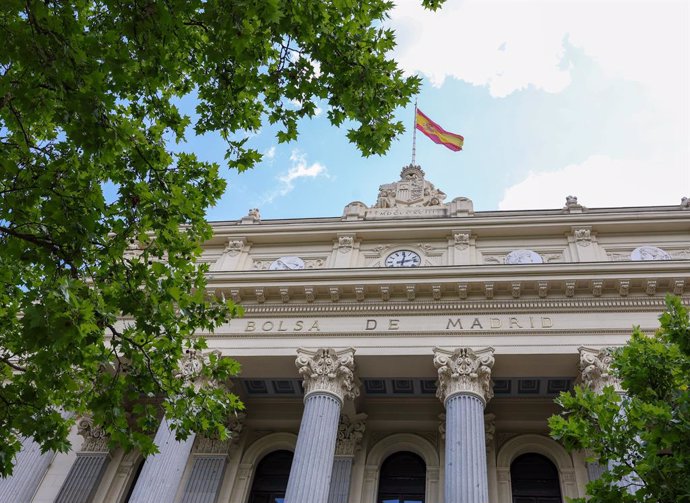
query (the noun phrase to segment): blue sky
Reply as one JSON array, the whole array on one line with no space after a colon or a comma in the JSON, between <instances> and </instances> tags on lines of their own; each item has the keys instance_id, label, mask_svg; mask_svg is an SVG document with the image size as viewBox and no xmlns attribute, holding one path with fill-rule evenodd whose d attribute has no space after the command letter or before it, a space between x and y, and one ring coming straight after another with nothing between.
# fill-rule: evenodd
<instances>
[{"instance_id":1,"label":"blue sky","mask_svg":"<svg viewBox=\"0 0 690 503\"><path fill-rule=\"evenodd\" d=\"M418 107L446 129L465 136L464 151L452 152L420 135L417 139L417 160L431 181L451 198L462 196L472 198L476 210L562 207L568 194L577 195L581 204L592 207L679 204L681 196L690 196L690 2L653 0L546 1L449 0L440 12L424 12L418 0L400 0L389 21L397 34L399 45L393 55L406 72L424 77ZM240 174L224 170L230 185L221 202L207 214L211 220L237 220L251 208L259 207L263 219L342 215L343 206L356 199L373 205L380 184L397 180L402 167L411 161L413 105L397 114L409 127L385 156L365 158L346 140L345 130L331 127L324 113L302 124L298 141L278 145L272 128L266 125L249 142L266 156L253 170ZM225 146L220 139L210 136L189 140L200 157L222 163Z\"/></svg>"}]
</instances>

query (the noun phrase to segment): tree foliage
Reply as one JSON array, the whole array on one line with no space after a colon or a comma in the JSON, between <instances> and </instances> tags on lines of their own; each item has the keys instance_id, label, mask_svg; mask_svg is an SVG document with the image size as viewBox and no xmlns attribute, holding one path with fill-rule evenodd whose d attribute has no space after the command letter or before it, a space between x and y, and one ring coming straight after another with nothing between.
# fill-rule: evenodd
<instances>
[{"instance_id":1,"label":"tree foliage","mask_svg":"<svg viewBox=\"0 0 690 503\"><path fill-rule=\"evenodd\" d=\"M660 317L660 327L654 336L647 336L636 327L629 342L617 351L612 365L615 373L620 379L625 393L620 395L609 385L600 395L589 389L577 387L574 394L561 394L557 401L564 409L561 415L551 417L549 422L553 437L561 441L568 449L583 449L593 454L591 459L608 468L599 479L588 484L589 503L637 502L690 502L690 343L690 323L687 311L679 298L670 296L666 299L667 309Z\"/></svg>"},{"instance_id":2,"label":"tree foliage","mask_svg":"<svg viewBox=\"0 0 690 503\"><path fill-rule=\"evenodd\" d=\"M227 436L224 419L242 404L221 386L197 386L180 376L179 361L186 351L200 351L206 346L196 333L211 330L240 311L237 305L205 295L205 267L196 264L202 242L211 235L204 213L226 189L217 164L200 161L194 154L171 144L184 142L189 134L219 133L227 142L226 164L241 171L255 165L262 156L247 144L248 134L267 122L279 125L278 141L295 140L299 119L313 117L318 99L327 102L328 116L333 125L351 124L347 135L366 155L384 153L403 126L393 118L394 109L407 103L420 86L417 77L406 77L387 55L394 45L393 33L382 24L393 3L383 0L292 1L288 0L139 0L124 2L109 0L37 1L3 0L0 4L0 212L0 442L0 474L10 474L21 436L32 437L46 450L66 450L69 421L60 412L90 413L103 425L113 444L153 453L152 437L161 405L182 439L192 431ZM205 381L222 383L238 371L237 363L213 357L203 369ZM197 99L195 122L177 108L186 95ZM442 0L424 0L425 6L436 9ZM113 189L114 197L105 197L105 188Z\"/></svg>"}]
</instances>

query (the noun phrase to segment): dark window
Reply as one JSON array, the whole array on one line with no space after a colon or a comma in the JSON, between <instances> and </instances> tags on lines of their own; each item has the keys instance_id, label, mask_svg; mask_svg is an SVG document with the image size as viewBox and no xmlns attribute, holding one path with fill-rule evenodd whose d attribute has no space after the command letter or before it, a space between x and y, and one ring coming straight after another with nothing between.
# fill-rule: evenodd
<instances>
[{"instance_id":1,"label":"dark window","mask_svg":"<svg viewBox=\"0 0 690 503\"><path fill-rule=\"evenodd\" d=\"M412 452L398 452L388 457L381 466L377 503L425 503L426 472L426 465L422 458Z\"/></svg>"},{"instance_id":2,"label":"dark window","mask_svg":"<svg viewBox=\"0 0 690 503\"><path fill-rule=\"evenodd\" d=\"M261 460L256 469L248 503L283 503L288 482L289 475L293 457L293 452L281 450L270 453Z\"/></svg>"},{"instance_id":3,"label":"dark window","mask_svg":"<svg viewBox=\"0 0 690 503\"><path fill-rule=\"evenodd\" d=\"M515 459L511 465L511 483L513 498L513 503L562 503L557 467L549 459L539 454L530 453L522 455Z\"/></svg>"}]
</instances>

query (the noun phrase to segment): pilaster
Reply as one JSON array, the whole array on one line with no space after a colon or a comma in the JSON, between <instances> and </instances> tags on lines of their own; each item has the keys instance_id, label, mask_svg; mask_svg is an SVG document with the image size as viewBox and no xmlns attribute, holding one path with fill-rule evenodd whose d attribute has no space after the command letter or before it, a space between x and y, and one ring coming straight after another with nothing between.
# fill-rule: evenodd
<instances>
[{"instance_id":1,"label":"pilaster","mask_svg":"<svg viewBox=\"0 0 690 503\"><path fill-rule=\"evenodd\" d=\"M76 460L72 466L56 498L54 503L87 503L92 500L104 473L111 458L108 446L108 437L100 426L94 424L92 416L81 416L77 422L78 432L84 439L80 450L77 454Z\"/></svg>"}]
</instances>

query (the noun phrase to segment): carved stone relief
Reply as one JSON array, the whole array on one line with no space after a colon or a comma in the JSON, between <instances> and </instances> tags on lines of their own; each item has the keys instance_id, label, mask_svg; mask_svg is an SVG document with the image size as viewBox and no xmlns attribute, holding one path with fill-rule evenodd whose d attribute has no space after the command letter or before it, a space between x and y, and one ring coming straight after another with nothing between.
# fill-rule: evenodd
<instances>
[{"instance_id":1,"label":"carved stone relief","mask_svg":"<svg viewBox=\"0 0 690 503\"><path fill-rule=\"evenodd\" d=\"M486 402L492 398L493 394L491 383L491 370L494 363L493 348L486 348L476 351L469 348L460 348L450 351L439 348L434 348L434 364L437 369L438 374L437 397L444 402L448 398L458 393L465 393L474 395Z\"/></svg>"},{"instance_id":2,"label":"carved stone relief","mask_svg":"<svg viewBox=\"0 0 690 503\"><path fill-rule=\"evenodd\" d=\"M314 351L301 348L297 350L298 356L295 363L302 378L305 392L305 400L308 395L318 392L331 394L343 401L347 398L352 400L359 395L359 388L354 373L354 348L349 348L337 351L331 348L322 348Z\"/></svg>"},{"instance_id":3,"label":"carved stone relief","mask_svg":"<svg viewBox=\"0 0 690 503\"><path fill-rule=\"evenodd\" d=\"M84 438L81 448L81 452L109 452L108 443L109 439L102 427L94 424L93 419L90 415L86 415L79 418L77 422L77 433Z\"/></svg>"}]
</instances>

